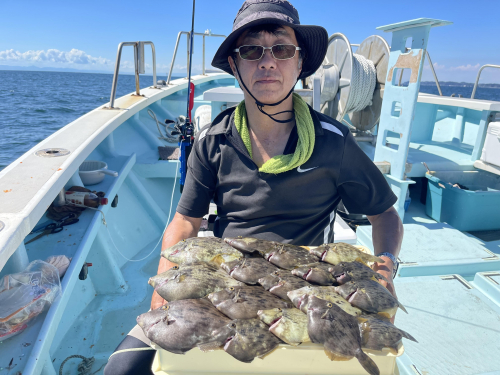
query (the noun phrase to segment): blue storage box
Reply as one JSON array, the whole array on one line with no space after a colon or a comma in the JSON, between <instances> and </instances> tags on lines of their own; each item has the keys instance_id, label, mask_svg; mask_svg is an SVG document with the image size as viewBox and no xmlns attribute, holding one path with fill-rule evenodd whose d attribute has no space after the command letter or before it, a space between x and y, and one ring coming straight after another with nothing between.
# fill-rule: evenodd
<instances>
[{"instance_id":1,"label":"blue storage box","mask_svg":"<svg viewBox=\"0 0 500 375\"><path fill-rule=\"evenodd\" d=\"M428 186L426 202L426 214L438 222L445 222L457 229L463 231L476 231L500 229L500 176L484 171L432 171L426 174L428 181ZM452 186L459 183L463 188Z\"/></svg>"}]
</instances>

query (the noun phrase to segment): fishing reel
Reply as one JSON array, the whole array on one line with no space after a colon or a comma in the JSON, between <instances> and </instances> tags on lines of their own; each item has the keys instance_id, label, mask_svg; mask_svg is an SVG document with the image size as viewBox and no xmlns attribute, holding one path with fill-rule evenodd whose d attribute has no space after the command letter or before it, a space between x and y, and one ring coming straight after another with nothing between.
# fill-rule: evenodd
<instances>
[{"instance_id":1,"label":"fishing reel","mask_svg":"<svg viewBox=\"0 0 500 375\"><path fill-rule=\"evenodd\" d=\"M180 175L181 173L180 182L180 188L181 194L185 183L188 168L187 163L194 141L195 128L193 123L184 116L179 116L176 121L174 130L171 132L172 136L178 136L179 145L180 151Z\"/></svg>"},{"instance_id":2,"label":"fishing reel","mask_svg":"<svg viewBox=\"0 0 500 375\"><path fill-rule=\"evenodd\" d=\"M359 46L355 54L351 51L353 46L349 41L346 36L340 33L336 33L329 37L328 49L323 64L314 74L320 78L321 104L321 112L341 122L347 123L362 132L372 129L378 122L380 118L383 97L389 59L390 49L387 43L382 37L375 35L366 38ZM308 88L313 89L312 79L310 78L307 83ZM347 114L349 121L345 118Z\"/></svg>"}]
</instances>

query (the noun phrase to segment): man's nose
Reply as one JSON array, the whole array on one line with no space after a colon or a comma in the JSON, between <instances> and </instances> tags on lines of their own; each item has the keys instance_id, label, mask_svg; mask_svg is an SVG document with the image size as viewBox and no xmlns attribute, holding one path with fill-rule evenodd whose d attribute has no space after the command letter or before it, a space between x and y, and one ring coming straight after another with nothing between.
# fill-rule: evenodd
<instances>
[{"instance_id":1,"label":"man's nose","mask_svg":"<svg viewBox=\"0 0 500 375\"><path fill-rule=\"evenodd\" d=\"M268 49L264 51L264 55L259 62L259 68L262 69L275 69L276 67L276 61L274 58L270 49Z\"/></svg>"}]
</instances>

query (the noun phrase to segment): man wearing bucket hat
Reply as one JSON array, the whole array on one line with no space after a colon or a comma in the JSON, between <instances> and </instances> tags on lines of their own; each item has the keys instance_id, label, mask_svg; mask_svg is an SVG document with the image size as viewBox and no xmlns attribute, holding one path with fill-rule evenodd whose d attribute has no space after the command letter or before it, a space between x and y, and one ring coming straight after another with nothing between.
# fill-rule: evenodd
<instances>
[{"instance_id":1,"label":"man wearing bucket hat","mask_svg":"<svg viewBox=\"0 0 500 375\"><path fill-rule=\"evenodd\" d=\"M402 241L403 228L393 204L398 200L377 168L358 146L346 126L312 109L293 90L298 81L311 75L321 66L328 47L328 35L325 28L300 24L298 12L287 0L245 0L235 19L232 31L216 52L212 65L235 76L243 90L245 100L235 108L229 108L218 115L212 123L199 132L188 162L188 173L176 215L165 232L162 250L186 238L197 236L203 218L212 199L216 203L218 216L214 226L214 234L219 237L247 236L301 245L316 245L333 242L333 226L337 206L341 200L349 212L366 214L373 227L374 252L384 259L385 263L376 265L376 270L390 279ZM141 329L137 325L122 342L110 359L104 371L105 375L118 374L149 373L154 353ZM175 264L161 258L157 273L164 272ZM154 292L151 308L156 309L166 302ZM387 287L395 294L392 283Z\"/></svg>"}]
</instances>

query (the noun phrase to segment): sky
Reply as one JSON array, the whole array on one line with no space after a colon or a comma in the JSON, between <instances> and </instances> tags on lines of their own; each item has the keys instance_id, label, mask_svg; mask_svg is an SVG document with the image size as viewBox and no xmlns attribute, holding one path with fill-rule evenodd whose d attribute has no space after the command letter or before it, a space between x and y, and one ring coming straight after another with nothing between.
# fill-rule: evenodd
<instances>
[{"instance_id":1,"label":"sky","mask_svg":"<svg viewBox=\"0 0 500 375\"><path fill-rule=\"evenodd\" d=\"M191 30L192 0L162 0L134 1L128 0L44 1L18 0L14 1L0 0L0 65L48 67L113 72L118 44L124 41L153 41L156 47L157 75L166 75L169 69L178 32ZM434 18L452 21L453 25L433 28L429 36L428 49L440 81L474 82L480 66L487 64L500 64L500 23L495 21L500 9L500 0L422 0L414 1L398 0L345 1L329 0L290 0L299 12L301 24L313 24L325 27L329 35L338 32L344 33L352 44L359 43L372 34L382 35L390 45L391 34L378 31L375 27L422 17ZM229 35L234 18L243 0L196 0L195 32L210 30L215 34ZM183 35L174 69L174 74L186 74L186 39ZM202 64L201 37L195 37L193 60L193 73L200 73ZM221 42L222 38L206 38L206 64L208 68L217 48ZM133 68L133 49L129 47L123 50L121 72L131 72ZM481 83L500 83L500 69L486 69L481 77ZM147 46L146 53L147 73L151 73L151 53ZM430 68L425 66L422 80L433 80Z\"/></svg>"}]
</instances>

